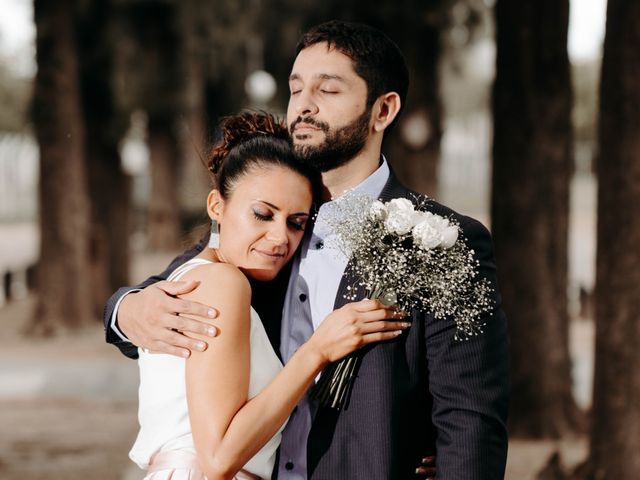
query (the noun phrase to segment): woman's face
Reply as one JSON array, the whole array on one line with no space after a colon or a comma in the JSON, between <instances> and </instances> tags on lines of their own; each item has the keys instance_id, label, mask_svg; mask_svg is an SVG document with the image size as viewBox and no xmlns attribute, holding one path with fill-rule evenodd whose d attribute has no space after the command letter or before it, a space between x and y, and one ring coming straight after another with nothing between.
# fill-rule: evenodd
<instances>
[{"instance_id":1,"label":"woman's face","mask_svg":"<svg viewBox=\"0 0 640 480\"><path fill-rule=\"evenodd\" d=\"M226 200L222 198L217 190L210 192L208 200L208 210L210 217L217 220L220 227L220 245L218 252L221 260L239 267L248 277L264 281L273 279L281 269L291 258L302 238L305 226L308 220L312 203L312 194L310 182L306 178L287 168L276 166L250 168L249 172L237 180Z\"/></svg>"}]
</instances>

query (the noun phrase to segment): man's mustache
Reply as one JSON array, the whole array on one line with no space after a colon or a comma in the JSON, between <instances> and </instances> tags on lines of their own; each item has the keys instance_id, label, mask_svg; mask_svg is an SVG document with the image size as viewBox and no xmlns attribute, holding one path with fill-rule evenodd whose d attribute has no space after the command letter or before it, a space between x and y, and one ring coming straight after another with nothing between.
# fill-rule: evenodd
<instances>
[{"instance_id":1,"label":"man's mustache","mask_svg":"<svg viewBox=\"0 0 640 480\"><path fill-rule=\"evenodd\" d=\"M301 123L307 124L320 129L325 132L325 133L329 131L329 125L326 123L315 119L311 117L303 117L299 116L290 124L289 131L292 135L297 125Z\"/></svg>"}]
</instances>

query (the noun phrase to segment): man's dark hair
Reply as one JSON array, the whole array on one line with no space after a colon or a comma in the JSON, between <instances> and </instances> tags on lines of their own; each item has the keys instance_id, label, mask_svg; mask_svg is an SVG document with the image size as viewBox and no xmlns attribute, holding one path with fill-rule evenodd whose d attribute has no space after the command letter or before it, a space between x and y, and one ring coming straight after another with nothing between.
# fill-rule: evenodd
<instances>
[{"instance_id":1,"label":"man's dark hair","mask_svg":"<svg viewBox=\"0 0 640 480\"><path fill-rule=\"evenodd\" d=\"M296 55L304 49L319 43L327 42L329 48L333 48L347 56L352 60L355 72L364 80L367 86L367 104L370 109L378 97L392 91L399 94L401 102L401 109L404 108L409 82L409 73L404 57L399 48L389 37L379 30L367 25L336 20L332 20L313 27L301 36L296 48ZM388 132L396 122L399 115L387 129Z\"/></svg>"}]
</instances>

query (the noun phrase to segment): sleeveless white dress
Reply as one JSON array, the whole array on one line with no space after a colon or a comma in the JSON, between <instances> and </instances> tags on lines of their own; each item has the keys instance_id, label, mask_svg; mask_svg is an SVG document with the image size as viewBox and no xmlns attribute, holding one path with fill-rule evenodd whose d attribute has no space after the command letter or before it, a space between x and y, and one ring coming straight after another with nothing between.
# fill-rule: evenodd
<instances>
[{"instance_id":1,"label":"sleeveless white dress","mask_svg":"<svg viewBox=\"0 0 640 480\"><path fill-rule=\"evenodd\" d=\"M138 349L140 377L139 398L139 416L140 430L129 456L139 467L148 471L147 479L197 480L205 478L194 457L196 452L191 432L186 398L185 359L166 354L154 354ZM282 364L273 349L257 312L251 307L250 348L250 373L248 399L252 398L265 388L282 369ZM236 476L237 480L256 479L267 479L271 476L284 424L278 432L243 468ZM189 261L176 269L169 277L170 281L178 280L187 272L210 261L196 258Z\"/></svg>"}]
</instances>

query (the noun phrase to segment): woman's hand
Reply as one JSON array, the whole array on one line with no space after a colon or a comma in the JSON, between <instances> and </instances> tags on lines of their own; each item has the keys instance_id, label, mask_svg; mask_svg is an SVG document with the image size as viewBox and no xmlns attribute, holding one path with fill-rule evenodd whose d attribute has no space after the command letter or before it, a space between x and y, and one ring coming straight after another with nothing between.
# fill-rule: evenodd
<instances>
[{"instance_id":1,"label":"woman's hand","mask_svg":"<svg viewBox=\"0 0 640 480\"><path fill-rule=\"evenodd\" d=\"M323 363L327 364L340 359L365 345L395 338L401 334L404 329L410 327L410 323L396 320L407 315L402 312L398 312L394 306L386 306L377 300L363 300L356 302L350 303L336 310L326 317L306 344L312 348L321 356Z\"/></svg>"}]
</instances>

